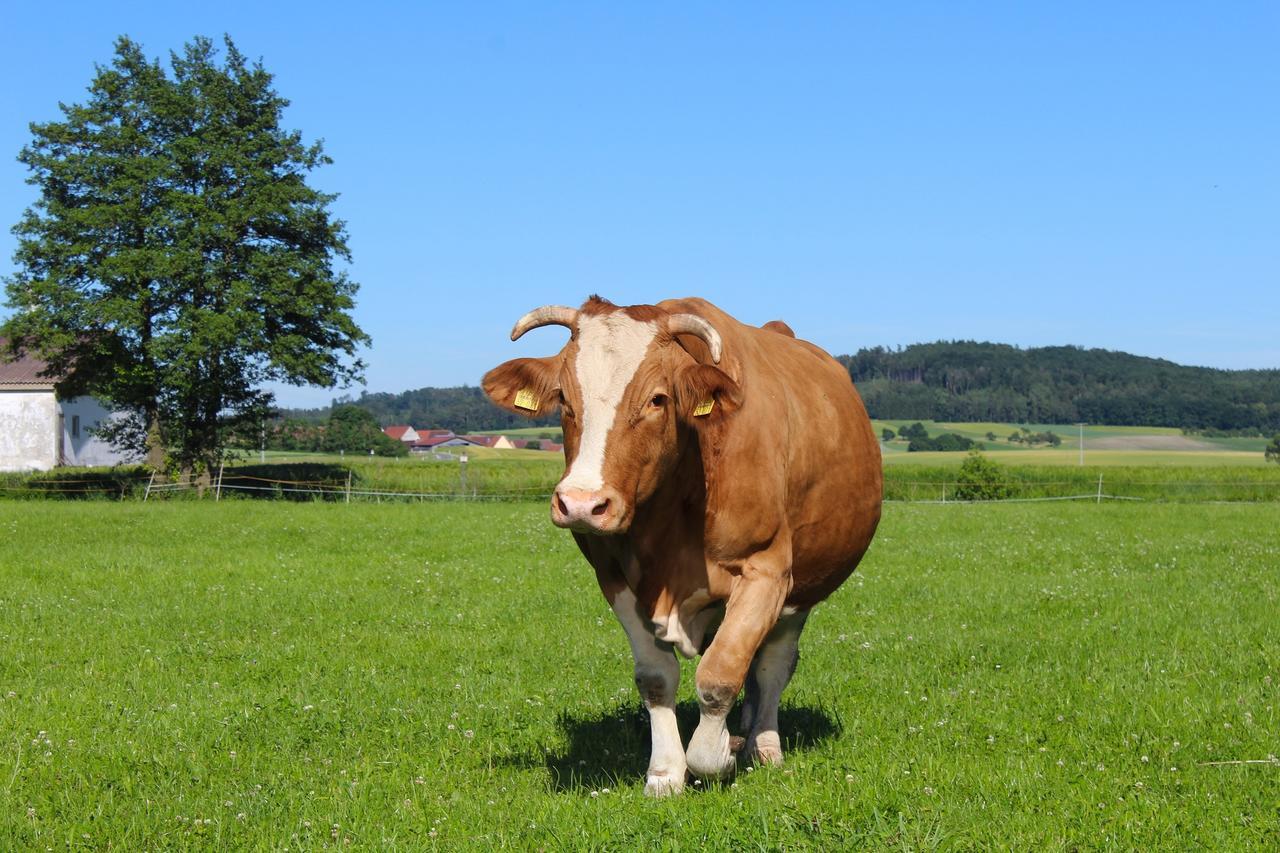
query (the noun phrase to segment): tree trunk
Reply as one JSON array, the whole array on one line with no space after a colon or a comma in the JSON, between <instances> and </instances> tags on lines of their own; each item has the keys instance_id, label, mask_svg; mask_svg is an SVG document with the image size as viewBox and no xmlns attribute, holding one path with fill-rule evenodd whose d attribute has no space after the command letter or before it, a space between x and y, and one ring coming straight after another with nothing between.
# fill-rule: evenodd
<instances>
[{"instance_id":1,"label":"tree trunk","mask_svg":"<svg viewBox=\"0 0 1280 853\"><path fill-rule=\"evenodd\" d=\"M156 471L162 472L166 471L166 451L161 434L159 419L157 412L153 410L147 414L148 425L145 464Z\"/></svg>"}]
</instances>

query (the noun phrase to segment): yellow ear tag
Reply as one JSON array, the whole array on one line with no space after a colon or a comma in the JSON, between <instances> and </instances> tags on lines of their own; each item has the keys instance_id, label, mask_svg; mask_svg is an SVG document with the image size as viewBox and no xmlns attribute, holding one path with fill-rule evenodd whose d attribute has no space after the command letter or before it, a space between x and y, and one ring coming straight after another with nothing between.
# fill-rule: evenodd
<instances>
[{"instance_id":1,"label":"yellow ear tag","mask_svg":"<svg viewBox=\"0 0 1280 853\"><path fill-rule=\"evenodd\" d=\"M531 388L525 388L518 391L515 396L514 403L514 407L533 412L539 410L539 402L537 397Z\"/></svg>"},{"instance_id":2,"label":"yellow ear tag","mask_svg":"<svg viewBox=\"0 0 1280 853\"><path fill-rule=\"evenodd\" d=\"M710 414L714 408L715 402L714 397L711 397L698 404L698 405L693 411L693 416L698 417L703 417Z\"/></svg>"}]
</instances>

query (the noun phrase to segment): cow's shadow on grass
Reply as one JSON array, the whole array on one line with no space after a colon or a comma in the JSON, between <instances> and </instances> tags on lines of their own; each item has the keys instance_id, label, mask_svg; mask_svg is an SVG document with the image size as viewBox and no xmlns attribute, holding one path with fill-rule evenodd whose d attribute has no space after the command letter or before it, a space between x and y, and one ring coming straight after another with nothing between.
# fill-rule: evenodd
<instances>
[{"instance_id":1,"label":"cow's shadow on grass","mask_svg":"<svg viewBox=\"0 0 1280 853\"><path fill-rule=\"evenodd\" d=\"M549 771L554 789L561 792L579 792L632 784L642 779L647 767L651 745L648 712L639 704L591 714L561 712L556 723L565 736L566 746L559 750L549 750L542 756L525 756L515 759L522 766L544 766ZM779 729L786 753L806 750L841 734L840 722L821 709L783 705L779 710ZM699 719L699 708L695 701L684 701L677 706L677 719L686 744ZM730 732L743 735L738 724L738 713L737 709L730 715ZM739 767L748 760L740 756Z\"/></svg>"}]
</instances>

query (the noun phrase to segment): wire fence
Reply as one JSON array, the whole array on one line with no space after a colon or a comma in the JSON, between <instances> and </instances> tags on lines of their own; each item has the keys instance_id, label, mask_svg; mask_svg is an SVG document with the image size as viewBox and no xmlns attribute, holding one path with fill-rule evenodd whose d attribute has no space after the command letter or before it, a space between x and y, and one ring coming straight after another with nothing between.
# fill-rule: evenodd
<instances>
[{"instance_id":1,"label":"wire fence","mask_svg":"<svg viewBox=\"0 0 1280 853\"><path fill-rule=\"evenodd\" d=\"M144 471L116 471L76 477L28 475L0 480L0 499L110 499L125 500L190 499L275 499L340 502L446 501L507 502L549 500L554 486L555 473L532 484L511 479L509 471L457 472L416 488L349 467L321 466L327 476L265 476L259 467L255 472L227 468L202 481L172 480ZM991 490L975 497L973 485L952 477L908 478L886 472L884 496L887 503L970 504L979 502L1046 503L1069 501L1121 502L1280 502L1280 471L1192 479L1160 478L1158 470L1139 475L1097 475L1053 478L1020 477L981 484Z\"/></svg>"}]
</instances>

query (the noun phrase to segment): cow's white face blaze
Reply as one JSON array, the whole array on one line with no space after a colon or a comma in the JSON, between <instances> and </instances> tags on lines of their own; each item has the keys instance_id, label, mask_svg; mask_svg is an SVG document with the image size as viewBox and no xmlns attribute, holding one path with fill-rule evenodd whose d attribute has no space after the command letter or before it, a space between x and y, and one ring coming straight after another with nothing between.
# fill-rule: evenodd
<instances>
[{"instance_id":1,"label":"cow's white face blaze","mask_svg":"<svg viewBox=\"0 0 1280 853\"><path fill-rule=\"evenodd\" d=\"M677 437L665 368L670 367L672 342L659 319L635 318L622 309L604 313L579 314L575 345L566 349L561 386L568 467L552 498L551 515L554 524L583 533L612 534L627 531L636 506L650 496L675 458Z\"/></svg>"},{"instance_id":2,"label":"cow's white face blaze","mask_svg":"<svg viewBox=\"0 0 1280 853\"><path fill-rule=\"evenodd\" d=\"M583 491L597 491L604 487L604 465L609 434L613 431L624 398L658 333L657 323L637 321L620 312L596 316L584 316L579 319L577 352L572 366L581 401L578 450L559 488Z\"/></svg>"},{"instance_id":3,"label":"cow's white face blaze","mask_svg":"<svg viewBox=\"0 0 1280 853\"><path fill-rule=\"evenodd\" d=\"M736 406L737 385L717 368L699 363L677 342L673 332L713 338L712 354L719 356L719 335L694 317L695 330L688 328L688 315L671 315L653 306L619 307L595 298L578 310L550 306L530 313L517 324L512 338L537 325L562 324L574 330L573 338L558 356L546 359L516 359L490 371L481 383L486 393L501 406L530 415L560 405L567 467L551 499L551 517L554 524L585 534L625 534L637 508L652 496L676 465L683 445L681 426L689 424L695 404L713 395L722 401L710 421ZM538 400L535 409L527 409L530 398Z\"/></svg>"}]
</instances>

